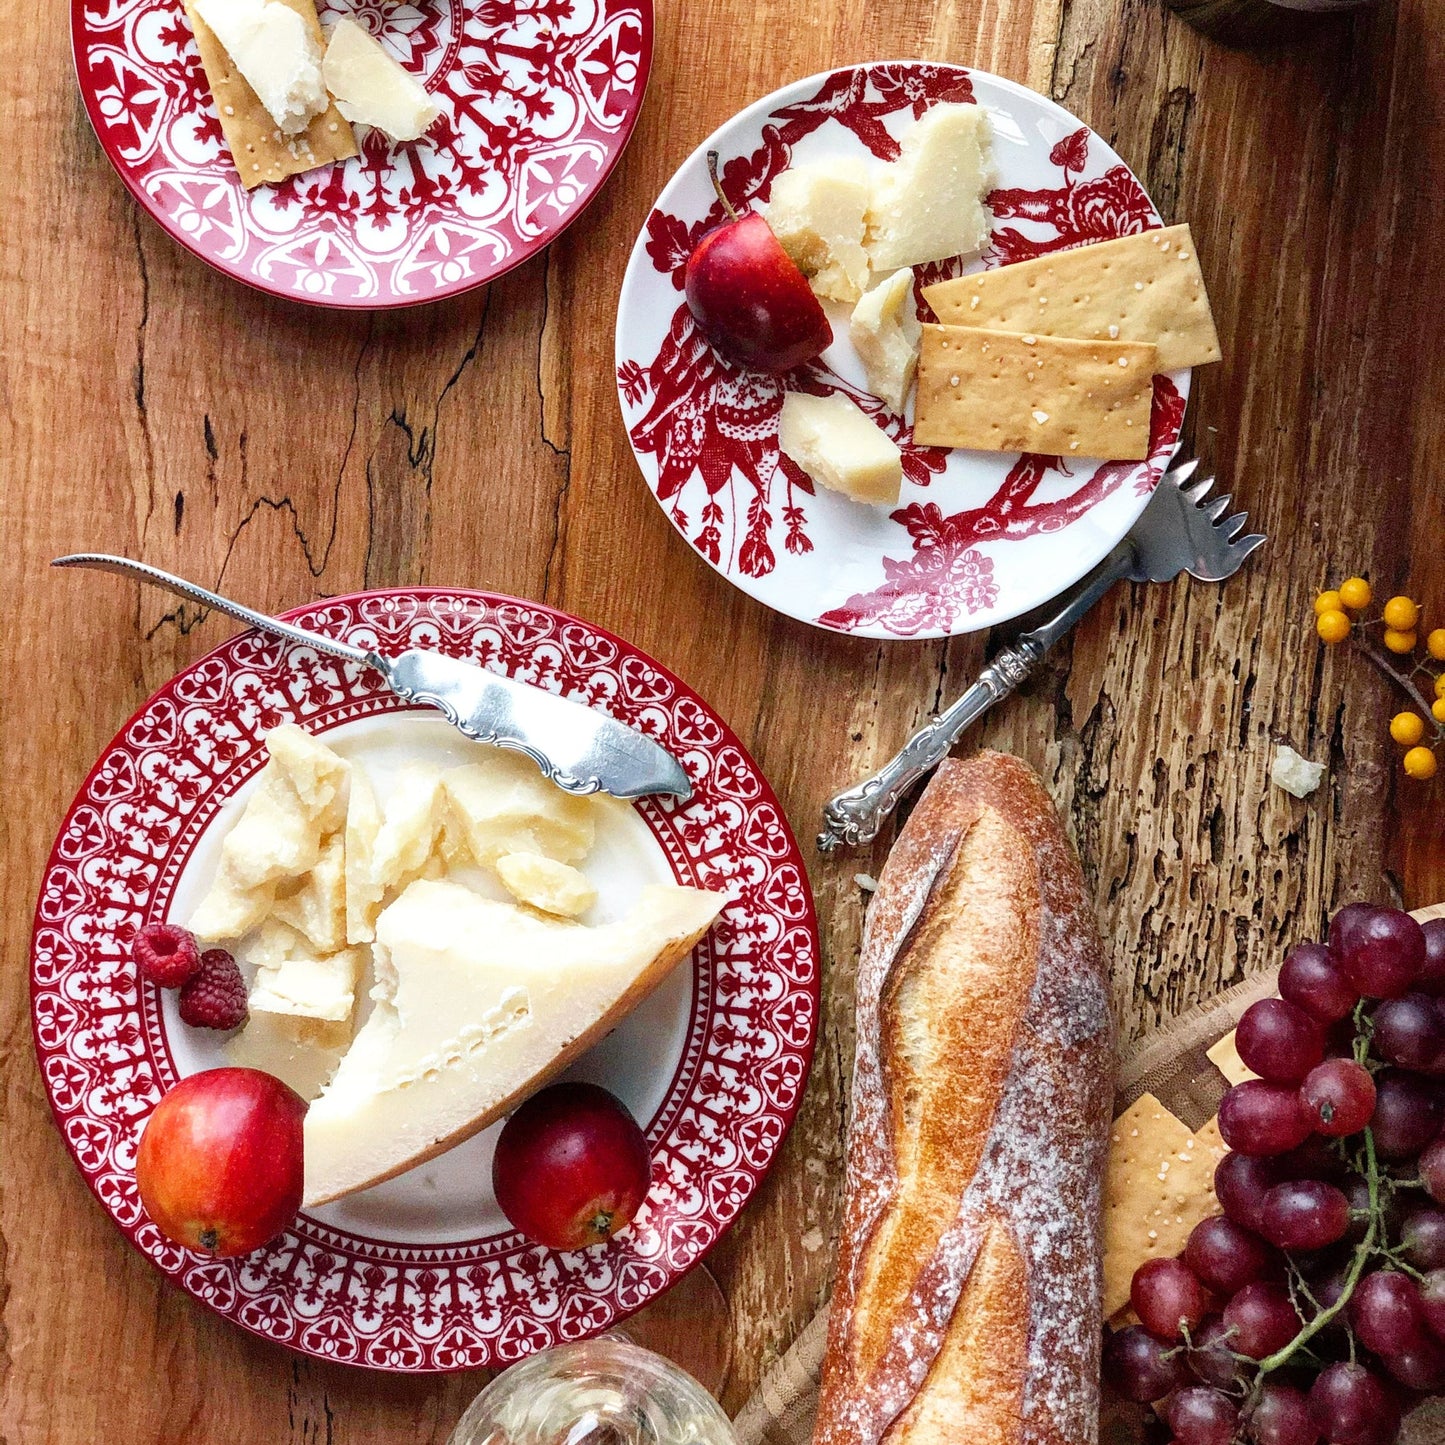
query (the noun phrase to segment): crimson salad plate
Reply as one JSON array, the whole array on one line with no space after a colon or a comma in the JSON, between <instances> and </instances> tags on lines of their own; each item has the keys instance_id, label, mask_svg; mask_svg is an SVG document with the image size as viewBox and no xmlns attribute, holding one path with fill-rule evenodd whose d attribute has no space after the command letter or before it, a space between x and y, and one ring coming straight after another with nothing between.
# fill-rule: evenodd
<instances>
[{"instance_id":1,"label":"crimson salad plate","mask_svg":"<svg viewBox=\"0 0 1445 1445\"><path fill-rule=\"evenodd\" d=\"M624 150L640 110L651 62L654 19L648 0L319 0L323 25L351 14L427 85L443 113L421 141L395 146L374 129L365 137L358 156L247 192L233 166L182 0L71 0L72 45L80 90L102 148L132 195L172 238L220 271L271 294L332 307L381 308L411 305L458 294L507 272L560 234L596 194Z\"/></svg>"},{"instance_id":2,"label":"crimson salad plate","mask_svg":"<svg viewBox=\"0 0 1445 1445\"><path fill-rule=\"evenodd\" d=\"M1063 591L1102 559L1133 525L1177 446L1191 379L1187 371L1155 377L1150 456L1143 462L1115 462L923 447L912 441L911 416L895 417L864 389L864 371L847 337L849 308L826 302L836 339L819 360L780 378L743 371L721 360L700 336L683 299L684 267L694 243L725 216L707 177L706 152L719 151L724 191L739 212L767 201L775 176L791 165L844 155L877 163L898 157L898 136L931 106L947 102L980 104L991 114L996 177L987 203L993 218L991 239L981 258L916 267L920 284L1160 226L1161 218L1139 182L1102 139L1050 100L999 76L949 65L907 61L856 66L794 82L741 112L700 145L668 183L638 237L625 275L616 327L617 384L625 425L645 481L679 533L714 569L757 600L789 616L832 630L878 638L940 637L978 630L1020 615ZM903 450L904 482L898 508L870 507L821 489L777 449L778 416L788 388L847 395L871 414ZM933 319L920 297L919 317Z\"/></svg>"},{"instance_id":3,"label":"crimson salad plate","mask_svg":"<svg viewBox=\"0 0 1445 1445\"><path fill-rule=\"evenodd\" d=\"M710 934L657 992L563 1076L598 1081L619 1094L644 1126L654 1155L653 1185L638 1217L608 1245L562 1254L528 1244L498 1211L489 1186L494 1127L401 1177L303 1215L275 1242L247 1257L213 1261L172 1244L143 1213L134 1174L137 1140L151 1110L180 1076L238 1061L248 1038L188 1028L176 1017L174 997L138 980L129 946L143 924L187 917L212 877L221 837L264 758L263 733L283 722L297 722L375 773L423 755L440 761L473 747L436 714L402 706L369 671L249 631L236 636L160 689L105 748L64 820L41 885L32 950L32 1018L39 1065L57 1124L84 1178L129 1241L180 1287L239 1326L308 1355L405 1373L501 1366L546 1346L596 1335L648 1302L698 1262L742 1209L769 1166L799 1105L811 1059L818 1017L818 936L804 865L776 798L737 739L703 700L658 664L607 632L541 605L478 592L420 589L370 593L312 604L287 615L310 629L382 653L429 647L585 702L649 733L683 761L695 791L687 803L646 798L600 844L604 905L609 867L634 891L648 881L674 881L724 892L730 900Z\"/></svg>"}]
</instances>

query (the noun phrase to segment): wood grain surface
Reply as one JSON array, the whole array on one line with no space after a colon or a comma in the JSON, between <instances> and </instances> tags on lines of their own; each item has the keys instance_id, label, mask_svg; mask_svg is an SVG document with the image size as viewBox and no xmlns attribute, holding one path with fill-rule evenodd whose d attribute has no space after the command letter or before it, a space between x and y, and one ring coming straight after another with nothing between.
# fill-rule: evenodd
<instances>
[{"instance_id":1,"label":"wood grain surface","mask_svg":"<svg viewBox=\"0 0 1445 1445\"><path fill-rule=\"evenodd\" d=\"M1445 41L1432 0L1386 0L1276 56L1239 55L1206 43L1150 0L837 0L837 4L660 0L653 85L631 147L600 199L551 250L485 290L431 309L372 317L315 312L250 293L181 252L136 211L95 144L73 84L63 7L12 13L0 36L7 153L0 171L0 564L3 570L4 963L0 987L0 1442L443 1441L479 1378L403 1380L300 1361L213 1320L128 1249L91 1199L52 1128L30 1046L26 983L29 922L40 869L63 810L101 745L153 688L229 633L230 624L110 578L46 572L49 557L86 546L140 555L271 610L366 586L421 582L487 586L560 605L628 636L702 691L750 746L806 838L827 794L875 767L982 663L988 640L885 645L827 635L769 614L713 574L679 540L640 482L620 424L610 364L614 307L626 254L652 200L681 157L729 114L779 84L835 64L896 56L938 57L998 71L1045 90L1102 133L1143 178L1167 218L1193 222L1228 362L1198 373L1185 438L1272 541L1231 584L1117 589L1033 685L975 739L1022 754L1050 780L1096 888L1126 1034L1133 1035L1268 963L1350 897L1427 902L1445 896L1444 783L1404 784L1384 725L1395 701L1359 658L1315 645L1309 603L1320 584L1363 569L1387 592L1406 587L1445 620L1445 411L1440 404L1445 348ZM864 897L854 875L878 872L887 839L872 853L812 863L827 960L821 1044L805 1107L773 1175L711 1262L729 1301L734 1364L723 1398L735 1407L827 1295L839 1202L855 962ZM1269 787L1268 764L1280 739L1329 764L1328 783L1306 803Z\"/></svg>"}]
</instances>

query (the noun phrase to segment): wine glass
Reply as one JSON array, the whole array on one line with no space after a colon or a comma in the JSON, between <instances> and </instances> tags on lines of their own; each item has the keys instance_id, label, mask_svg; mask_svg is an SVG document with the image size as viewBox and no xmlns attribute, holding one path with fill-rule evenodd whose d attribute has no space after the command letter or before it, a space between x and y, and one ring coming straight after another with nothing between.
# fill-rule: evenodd
<instances>
[{"instance_id":1,"label":"wine glass","mask_svg":"<svg viewBox=\"0 0 1445 1445\"><path fill-rule=\"evenodd\" d=\"M545 1350L515 1365L493 1380L470 1405L450 1438L449 1445L736 1445L736 1435L721 1408L694 1378L669 1361L622 1336L615 1334Z\"/></svg>"}]
</instances>

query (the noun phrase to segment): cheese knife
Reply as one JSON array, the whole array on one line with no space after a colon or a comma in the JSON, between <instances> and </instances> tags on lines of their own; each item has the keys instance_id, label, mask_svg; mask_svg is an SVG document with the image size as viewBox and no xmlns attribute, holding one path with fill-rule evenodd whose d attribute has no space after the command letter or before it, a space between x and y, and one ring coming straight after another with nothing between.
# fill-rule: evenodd
<instances>
[{"instance_id":1,"label":"cheese knife","mask_svg":"<svg viewBox=\"0 0 1445 1445\"><path fill-rule=\"evenodd\" d=\"M562 790L580 796L602 791L623 800L660 793L687 800L692 789L681 763L656 742L598 710L470 663L423 649L409 649L393 657L352 646L258 612L158 568L122 556L81 553L56 558L51 565L114 572L169 591L282 639L379 672L392 692L405 701L435 707L468 738L524 753Z\"/></svg>"}]
</instances>

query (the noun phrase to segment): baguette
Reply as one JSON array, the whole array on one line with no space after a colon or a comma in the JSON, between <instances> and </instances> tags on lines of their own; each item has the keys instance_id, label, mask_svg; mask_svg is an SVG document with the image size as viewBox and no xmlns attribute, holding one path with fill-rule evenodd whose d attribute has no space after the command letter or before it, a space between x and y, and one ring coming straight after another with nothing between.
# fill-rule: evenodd
<instances>
[{"instance_id":1,"label":"baguette","mask_svg":"<svg viewBox=\"0 0 1445 1445\"><path fill-rule=\"evenodd\" d=\"M1079 865L1041 781L1017 758L987 753L940 767L894 846L868 914L858 979L858 1031L842 1242L821 1385L815 1445L1085 1445L1097 1439L1101 1329L1101 1192L1113 1091L1113 1022L1101 944Z\"/></svg>"}]
</instances>

